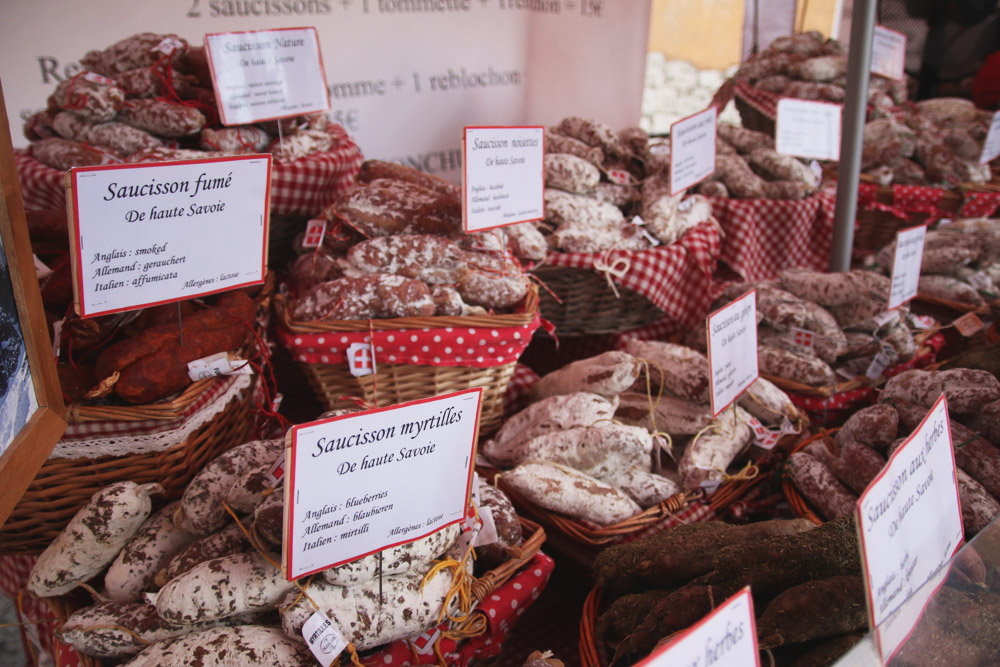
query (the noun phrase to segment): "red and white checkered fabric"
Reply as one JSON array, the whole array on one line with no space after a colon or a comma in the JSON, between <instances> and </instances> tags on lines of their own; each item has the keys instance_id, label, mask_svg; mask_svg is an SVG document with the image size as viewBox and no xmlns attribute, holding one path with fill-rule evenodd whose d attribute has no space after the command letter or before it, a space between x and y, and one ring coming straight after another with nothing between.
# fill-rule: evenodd
<instances>
[{"instance_id":1,"label":"red and white checkered fabric","mask_svg":"<svg viewBox=\"0 0 1000 667\"><path fill-rule=\"evenodd\" d=\"M63 436L63 440L80 440L92 438L96 436L109 436L128 435L137 436L153 434L176 428L191 416L226 393L240 376L234 375L217 377L182 413L176 420L119 421L111 420L74 423L68 424Z\"/></svg>"},{"instance_id":2,"label":"red and white checkered fabric","mask_svg":"<svg viewBox=\"0 0 1000 667\"><path fill-rule=\"evenodd\" d=\"M909 220L912 213L927 215L925 222L933 222L939 218L953 216L956 212L940 207L946 192L943 188L924 186L892 185L892 204L877 201L878 186L868 183L861 183L858 192L858 207L865 210L878 210L890 213L903 220ZM957 214L963 217L987 217L992 215L1000 205L1000 192L975 190L965 190L964 200Z\"/></svg>"},{"instance_id":3,"label":"red and white checkered fabric","mask_svg":"<svg viewBox=\"0 0 1000 667\"><path fill-rule=\"evenodd\" d=\"M778 94L758 89L745 79L740 79L735 82L732 89L734 96L738 97L759 112L772 120L776 119L778 101L783 97Z\"/></svg>"},{"instance_id":4,"label":"red and white checkered fabric","mask_svg":"<svg viewBox=\"0 0 1000 667\"><path fill-rule=\"evenodd\" d=\"M18 622L22 624L19 628L25 653L33 665L54 664L60 667L78 667L80 663L79 658L74 650L55 639L53 632L57 623L48 603L24 591L31 570L37 559L37 555L0 555L0 593L14 602L17 613Z\"/></svg>"},{"instance_id":5,"label":"red and white checkered fabric","mask_svg":"<svg viewBox=\"0 0 1000 667\"><path fill-rule=\"evenodd\" d=\"M825 188L801 200L710 198L714 215L722 226L724 236L720 259L747 281L771 279L781 270L790 267L800 267L825 271L828 267L833 233L836 193L833 188Z\"/></svg>"},{"instance_id":6,"label":"red and white checkered fabric","mask_svg":"<svg viewBox=\"0 0 1000 667\"><path fill-rule=\"evenodd\" d=\"M271 189L271 212L276 215L315 215L353 184L363 160L361 150L340 126L331 123L326 130L335 138L331 149L288 162L275 162L272 166ZM27 149L18 149L13 152L26 210L63 209L66 205L64 184L65 172L50 167L35 160Z\"/></svg>"},{"instance_id":7,"label":"red and white checkered fabric","mask_svg":"<svg viewBox=\"0 0 1000 667\"><path fill-rule=\"evenodd\" d=\"M710 278L720 254L721 239L718 226L713 222L705 222L695 227L673 244L639 251L617 250L601 253L549 253L545 261L546 265L586 269L600 272L599 267L628 262L628 271L619 279L614 279L617 284L645 297L676 321L685 324L693 324L703 318L711 301Z\"/></svg>"}]
</instances>

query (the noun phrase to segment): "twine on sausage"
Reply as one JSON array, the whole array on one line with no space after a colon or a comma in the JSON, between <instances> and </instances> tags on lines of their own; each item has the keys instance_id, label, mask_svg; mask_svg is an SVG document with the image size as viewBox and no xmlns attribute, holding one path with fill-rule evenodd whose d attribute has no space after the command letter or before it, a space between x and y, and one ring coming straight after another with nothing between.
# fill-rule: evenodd
<instances>
[{"instance_id":1,"label":"twine on sausage","mask_svg":"<svg viewBox=\"0 0 1000 667\"><path fill-rule=\"evenodd\" d=\"M121 631L133 637L133 638L144 646L147 646L155 642L153 642L143 637L136 632L126 627L113 624L101 624L78 629L81 633L86 633L106 630Z\"/></svg>"},{"instance_id":2,"label":"twine on sausage","mask_svg":"<svg viewBox=\"0 0 1000 667\"><path fill-rule=\"evenodd\" d=\"M611 262L611 251L606 251L602 256L595 260L593 266L596 271L604 276L615 297L621 299L620 294L612 278L620 280L627 274L631 267L630 261L626 257L621 257Z\"/></svg>"}]
</instances>

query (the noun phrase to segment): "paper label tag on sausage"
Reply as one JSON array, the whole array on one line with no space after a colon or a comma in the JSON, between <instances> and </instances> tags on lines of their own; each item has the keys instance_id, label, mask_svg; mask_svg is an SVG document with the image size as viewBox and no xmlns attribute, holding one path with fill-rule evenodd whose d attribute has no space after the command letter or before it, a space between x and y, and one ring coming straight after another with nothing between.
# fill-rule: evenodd
<instances>
[{"instance_id":1,"label":"paper label tag on sausage","mask_svg":"<svg viewBox=\"0 0 1000 667\"><path fill-rule=\"evenodd\" d=\"M607 172L608 177L611 182L620 185L630 185L633 181L632 175L628 172L624 170L613 169Z\"/></svg>"},{"instance_id":2,"label":"paper label tag on sausage","mask_svg":"<svg viewBox=\"0 0 1000 667\"><path fill-rule=\"evenodd\" d=\"M37 257L38 256L33 254L33 259L36 272L36 279L41 280L47 277L54 272Z\"/></svg>"},{"instance_id":3,"label":"paper label tag on sausage","mask_svg":"<svg viewBox=\"0 0 1000 667\"><path fill-rule=\"evenodd\" d=\"M322 611L316 611L303 625L302 634L310 650L318 661L325 667L329 667L346 647L347 643L337 628L332 622Z\"/></svg>"},{"instance_id":4,"label":"paper label tag on sausage","mask_svg":"<svg viewBox=\"0 0 1000 667\"><path fill-rule=\"evenodd\" d=\"M63 320L53 322L52 329L53 337L52 346L54 358L58 359L60 351L60 343L61 333L63 326Z\"/></svg>"},{"instance_id":5,"label":"paper label tag on sausage","mask_svg":"<svg viewBox=\"0 0 1000 667\"><path fill-rule=\"evenodd\" d=\"M349 370L352 376L359 377L370 375L376 373L376 367L374 355L372 353L372 346L367 343L352 343L348 348L346 353Z\"/></svg>"},{"instance_id":6,"label":"paper label tag on sausage","mask_svg":"<svg viewBox=\"0 0 1000 667\"><path fill-rule=\"evenodd\" d=\"M884 311L872 317L873 321L878 329L879 329L893 322L898 318L898 314L893 311Z\"/></svg>"},{"instance_id":7,"label":"paper label tag on sausage","mask_svg":"<svg viewBox=\"0 0 1000 667\"><path fill-rule=\"evenodd\" d=\"M704 490L706 494L710 494L715 492L718 489L722 482L722 480L709 479L701 482L699 486Z\"/></svg>"},{"instance_id":8,"label":"paper label tag on sausage","mask_svg":"<svg viewBox=\"0 0 1000 667\"><path fill-rule=\"evenodd\" d=\"M919 315L911 313L910 316L910 321L913 328L923 330L929 329L935 326L937 322L934 318L926 315Z\"/></svg>"},{"instance_id":9,"label":"paper label tag on sausage","mask_svg":"<svg viewBox=\"0 0 1000 667\"><path fill-rule=\"evenodd\" d=\"M994 289L993 281L985 271L978 271L967 278L968 283L979 291L990 291Z\"/></svg>"},{"instance_id":10,"label":"paper label tag on sausage","mask_svg":"<svg viewBox=\"0 0 1000 667\"><path fill-rule=\"evenodd\" d=\"M882 349L872 360L865 374L870 380L875 380L882 376L883 372L895 361L898 355L895 349L890 345L883 343Z\"/></svg>"},{"instance_id":11,"label":"paper label tag on sausage","mask_svg":"<svg viewBox=\"0 0 1000 667\"><path fill-rule=\"evenodd\" d=\"M808 165L810 169L819 181L822 181L823 173L822 168L819 162L815 159L810 161L809 165Z\"/></svg>"},{"instance_id":12,"label":"paper label tag on sausage","mask_svg":"<svg viewBox=\"0 0 1000 667\"><path fill-rule=\"evenodd\" d=\"M660 245L661 241L647 231L645 227L645 221L640 216L636 215L631 220L629 224L637 228L638 230L649 243L654 247Z\"/></svg>"},{"instance_id":13,"label":"paper label tag on sausage","mask_svg":"<svg viewBox=\"0 0 1000 667\"><path fill-rule=\"evenodd\" d=\"M794 350L801 350L807 352L811 352L814 347L814 332L792 327L788 330L790 334L787 339L788 344Z\"/></svg>"},{"instance_id":14,"label":"paper label tag on sausage","mask_svg":"<svg viewBox=\"0 0 1000 667\"><path fill-rule=\"evenodd\" d=\"M320 246L324 237L326 230L326 220L322 218L316 218L308 221L305 234L302 243L303 248L316 248Z\"/></svg>"},{"instance_id":15,"label":"paper label tag on sausage","mask_svg":"<svg viewBox=\"0 0 1000 667\"><path fill-rule=\"evenodd\" d=\"M107 77L105 77L96 73L87 71L81 75L83 79L96 84L111 86L116 86L118 85L116 81Z\"/></svg>"},{"instance_id":16,"label":"paper label tag on sausage","mask_svg":"<svg viewBox=\"0 0 1000 667\"><path fill-rule=\"evenodd\" d=\"M748 424L753 432L755 440L755 445L764 449L770 450L775 447L783 436L787 434L798 433L800 429L794 426L787 418L783 418L779 429L769 429L764 424L752 416Z\"/></svg>"},{"instance_id":17,"label":"paper label tag on sausage","mask_svg":"<svg viewBox=\"0 0 1000 667\"><path fill-rule=\"evenodd\" d=\"M1000 156L1000 110L993 115L980 159L980 165L985 164Z\"/></svg>"},{"instance_id":18,"label":"paper label tag on sausage","mask_svg":"<svg viewBox=\"0 0 1000 667\"><path fill-rule=\"evenodd\" d=\"M275 462L268 471L268 475L272 482L272 488L278 485L283 480L285 468L286 458L285 454L283 452L280 457Z\"/></svg>"},{"instance_id":19,"label":"paper label tag on sausage","mask_svg":"<svg viewBox=\"0 0 1000 667\"><path fill-rule=\"evenodd\" d=\"M971 337L983 329L985 325L979 317L974 313L970 312L958 318L954 321L954 325L961 335L965 337Z\"/></svg>"},{"instance_id":20,"label":"paper label tag on sausage","mask_svg":"<svg viewBox=\"0 0 1000 667\"><path fill-rule=\"evenodd\" d=\"M492 510L491 508L478 507L478 514L482 524L472 543L474 547L486 546L497 542L499 538L497 532Z\"/></svg>"},{"instance_id":21,"label":"paper label tag on sausage","mask_svg":"<svg viewBox=\"0 0 1000 667\"><path fill-rule=\"evenodd\" d=\"M244 375L253 373L252 369L246 361L238 358L230 358L229 352L221 352L192 361L188 363L188 374L192 382L213 377L236 374Z\"/></svg>"},{"instance_id":22,"label":"paper label tag on sausage","mask_svg":"<svg viewBox=\"0 0 1000 667\"><path fill-rule=\"evenodd\" d=\"M175 37L170 36L166 37L155 47L151 50L161 53L165 55L169 55L175 51L180 51L182 52L186 50L185 44Z\"/></svg>"}]
</instances>

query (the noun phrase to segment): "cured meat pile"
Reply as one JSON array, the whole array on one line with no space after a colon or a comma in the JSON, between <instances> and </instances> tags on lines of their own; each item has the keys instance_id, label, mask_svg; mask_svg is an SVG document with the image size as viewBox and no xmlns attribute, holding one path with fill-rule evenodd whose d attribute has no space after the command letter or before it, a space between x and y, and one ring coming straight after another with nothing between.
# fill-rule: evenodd
<instances>
[{"instance_id":1,"label":"cured meat pile","mask_svg":"<svg viewBox=\"0 0 1000 667\"><path fill-rule=\"evenodd\" d=\"M160 485L117 482L98 491L39 558L29 577L28 590L39 597L61 596L87 583L101 600L68 616L56 632L61 640L86 655L138 665L183 666L205 659L206 664L313 665L315 661L305 644L301 628L318 606L358 652L417 635L438 623L445 608L456 619L469 601L456 593L462 578L467 586L473 571L472 548L459 540L460 528L456 523L428 536L324 571L299 586L288 581L278 565L283 535L283 491L271 492L270 467L284 453L285 439L246 442L217 457L192 479L180 500L153 511ZM496 541L475 548L479 573L498 566L521 541L520 524L508 499L495 489L482 483L478 513L489 513L496 528ZM454 561L454 567L434 567L442 560ZM226 508L241 520L236 525Z\"/></svg>"},{"instance_id":2,"label":"cured meat pile","mask_svg":"<svg viewBox=\"0 0 1000 667\"><path fill-rule=\"evenodd\" d=\"M518 258L544 256L545 241L528 222L467 236L462 230L460 188L446 180L392 163L369 159L362 166L357 185L342 195L319 215L327 221L327 231L318 249L303 248L301 235L294 248L299 255L287 272L292 289L291 316L302 321L406 317L481 315L513 311L522 304L531 284Z\"/></svg>"},{"instance_id":3,"label":"cured meat pile","mask_svg":"<svg viewBox=\"0 0 1000 667\"><path fill-rule=\"evenodd\" d=\"M598 525L619 523L683 491L690 491L704 485L712 488L725 479L730 465L756 441L752 421L757 420L767 428L800 421L802 416L783 392L763 378L753 384L734 409L712 418L709 393L709 367L707 357L689 347L658 341L630 341L625 351L611 351L570 364L541 378L531 389L532 404L508 419L493 439L483 443L482 453L491 463L503 469L503 485L536 506Z\"/></svg>"},{"instance_id":4,"label":"cured meat pile","mask_svg":"<svg viewBox=\"0 0 1000 667\"><path fill-rule=\"evenodd\" d=\"M246 153L271 152L277 162L285 162L330 149L345 133L322 114L281 120L281 142L277 122L225 127L219 125L216 102L204 47L191 45L177 35L146 32L133 35L104 48L88 52L79 61L84 70L59 84L48 100L46 109L28 118L23 133L31 141L30 154L41 163L60 170L92 165L189 159Z\"/></svg>"}]
</instances>

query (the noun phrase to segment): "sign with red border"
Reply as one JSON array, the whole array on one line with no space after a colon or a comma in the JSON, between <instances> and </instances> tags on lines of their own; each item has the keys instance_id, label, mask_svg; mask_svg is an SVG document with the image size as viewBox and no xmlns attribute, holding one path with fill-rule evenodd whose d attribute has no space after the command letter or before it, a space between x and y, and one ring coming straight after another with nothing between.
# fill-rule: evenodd
<instances>
[{"instance_id":1,"label":"sign with red border","mask_svg":"<svg viewBox=\"0 0 1000 667\"><path fill-rule=\"evenodd\" d=\"M411 542L464 519L472 483L482 388L477 388L295 426L287 434L283 568L289 581L404 543Z\"/></svg>"},{"instance_id":2,"label":"sign with red border","mask_svg":"<svg viewBox=\"0 0 1000 667\"><path fill-rule=\"evenodd\" d=\"M670 130L671 151L670 156L670 186L672 196L703 181L714 173L716 157L717 110L714 105L709 108L680 120L672 124Z\"/></svg>"},{"instance_id":3,"label":"sign with red border","mask_svg":"<svg viewBox=\"0 0 1000 667\"><path fill-rule=\"evenodd\" d=\"M541 220L544 216L545 165L544 140L544 126L466 126L463 135L463 182L462 195L463 227L466 232L476 232L517 223Z\"/></svg>"},{"instance_id":4,"label":"sign with red border","mask_svg":"<svg viewBox=\"0 0 1000 667\"><path fill-rule=\"evenodd\" d=\"M676 666L709 667L720 664L728 667L756 667L760 665L752 597L749 587L745 587L696 624L655 650L645 659L638 663L636 667L661 667Z\"/></svg>"},{"instance_id":5,"label":"sign with red border","mask_svg":"<svg viewBox=\"0 0 1000 667\"><path fill-rule=\"evenodd\" d=\"M792 98L783 98L778 101L776 119L775 146L778 153L820 160L840 160L842 106L837 104Z\"/></svg>"},{"instance_id":6,"label":"sign with red border","mask_svg":"<svg viewBox=\"0 0 1000 667\"><path fill-rule=\"evenodd\" d=\"M896 238L895 251L891 275L891 285L888 306L890 310L897 308L917 296L922 262L922 255L927 229L926 224L898 231Z\"/></svg>"},{"instance_id":7,"label":"sign with red border","mask_svg":"<svg viewBox=\"0 0 1000 667\"><path fill-rule=\"evenodd\" d=\"M92 317L188 299L262 283L266 273L271 161L271 155L251 155L173 162L74 168L67 174L72 268L76 308L81 317Z\"/></svg>"},{"instance_id":8,"label":"sign with red border","mask_svg":"<svg viewBox=\"0 0 1000 667\"><path fill-rule=\"evenodd\" d=\"M906 35L877 24L873 32L870 72L898 80L905 80Z\"/></svg>"},{"instance_id":9,"label":"sign with red border","mask_svg":"<svg viewBox=\"0 0 1000 667\"><path fill-rule=\"evenodd\" d=\"M205 49L221 119L224 125L239 125L329 111L331 107L317 30L314 26L255 31L205 34Z\"/></svg>"},{"instance_id":10,"label":"sign with red border","mask_svg":"<svg viewBox=\"0 0 1000 667\"><path fill-rule=\"evenodd\" d=\"M917 591L946 567L964 540L961 510L946 399L942 394L918 427L893 454L882 471L859 498L857 507L859 540L871 623L876 628L883 625ZM880 652L888 661L912 630L912 626L901 631L897 625L890 634L879 633ZM908 613L914 625L920 614ZM891 642L882 643L890 636L896 638Z\"/></svg>"},{"instance_id":11,"label":"sign with red border","mask_svg":"<svg viewBox=\"0 0 1000 667\"><path fill-rule=\"evenodd\" d=\"M709 315L706 321L710 375L712 414L717 416L738 398L759 376L757 349L756 289L754 289Z\"/></svg>"}]
</instances>

